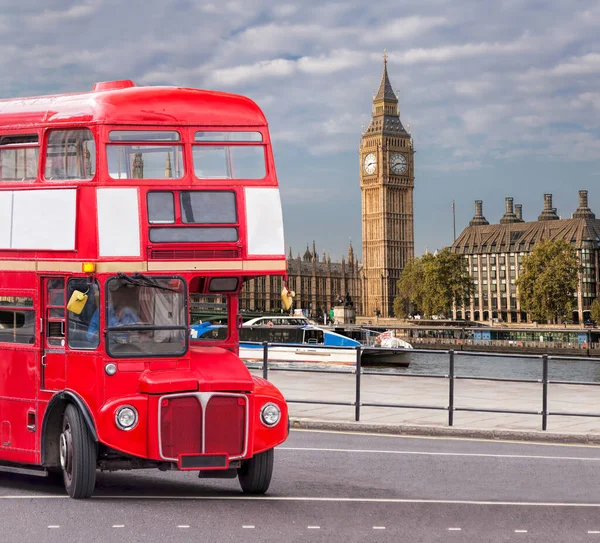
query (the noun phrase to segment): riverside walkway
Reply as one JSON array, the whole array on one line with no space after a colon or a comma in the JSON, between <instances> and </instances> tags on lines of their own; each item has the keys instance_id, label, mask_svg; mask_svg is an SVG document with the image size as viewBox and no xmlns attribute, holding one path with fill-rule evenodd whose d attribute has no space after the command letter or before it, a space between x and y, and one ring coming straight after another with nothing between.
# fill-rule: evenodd
<instances>
[{"instance_id":1,"label":"riverside walkway","mask_svg":"<svg viewBox=\"0 0 600 543\"><path fill-rule=\"evenodd\" d=\"M540 412L540 415L508 414L481 412L454 412L453 430L457 433L479 435L506 430L530 434L530 439L547 434L571 434L574 441L592 441L600 443L600 418L549 415L547 432L542 432L542 383L493 382L470 380L455 380L454 385L454 408L497 409ZM292 422L299 426L318 427L317 421L330 423L322 427L334 428L338 423L341 428L348 429L354 427L355 411L354 406L322 405L306 403L293 403L294 400L354 403L356 388L356 375L323 374L269 370L268 379L280 389L288 401ZM361 403L408 404L447 407L449 403L449 384L447 379L414 378L403 376L381 375L361 375ZM448 410L441 410L361 406L359 422L372 426L410 426L429 434L448 433ZM548 412L558 412L600 414L600 386L548 384ZM262 370L251 370L254 375L262 375Z\"/></svg>"}]
</instances>

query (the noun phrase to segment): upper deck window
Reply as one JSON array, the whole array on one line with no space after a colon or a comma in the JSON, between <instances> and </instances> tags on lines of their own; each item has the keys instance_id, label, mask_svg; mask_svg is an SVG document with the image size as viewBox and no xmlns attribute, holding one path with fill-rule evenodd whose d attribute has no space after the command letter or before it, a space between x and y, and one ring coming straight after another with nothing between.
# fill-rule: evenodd
<instances>
[{"instance_id":1,"label":"upper deck window","mask_svg":"<svg viewBox=\"0 0 600 543\"><path fill-rule=\"evenodd\" d=\"M205 132L195 132L195 142L262 142L262 134L259 132L245 132L237 131L233 132L211 131Z\"/></svg>"},{"instance_id":2,"label":"upper deck window","mask_svg":"<svg viewBox=\"0 0 600 543\"><path fill-rule=\"evenodd\" d=\"M114 130L109 132L109 141L114 142L176 142L180 141L180 134L176 131L161 131L153 130L149 131L137 130Z\"/></svg>"},{"instance_id":3,"label":"upper deck window","mask_svg":"<svg viewBox=\"0 0 600 543\"><path fill-rule=\"evenodd\" d=\"M170 142L180 142L180 134L176 131L144 130L118 130L109 132L109 140L113 142L124 142L107 145L107 158L110 177L114 179L179 179L183 177L184 170L182 145L171 145Z\"/></svg>"},{"instance_id":4,"label":"upper deck window","mask_svg":"<svg viewBox=\"0 0 600 543\"><path fill-rule=\"evenodd\" d=\"M37 177L39 152L38 139L38 134L30 134L26 135L8 135L0 137L0 181L23 181L32 180Z\"/></svg>"},{"instance_id":5,"label":"upper deck window","mask_svg":"<svg viewBox=\"0 0 600 543\"><path fill-rule=\"evenodd\" d=\"M47 146L45 170L45 178L51 180L84 179L91 179L95 176L96 164L96 145L92 132L87 129L73 129L71 130L54 130L50 131L47 142Z\"/></svg>"},{"instance_id":6,"label":"upper deck window","mask_svg":"<svg viewBox=\"0 0 600 543\"><path fill-rule=\"evenodd\" d=\"M213 143L222 142L222 145L197 145L193 146L194 171L196 176L200 179L264 179L266 172L264 146L250 144L262 141L262 134L258 132L195 132L195 141L199 143Z\"/></svg>"}]
</instances>

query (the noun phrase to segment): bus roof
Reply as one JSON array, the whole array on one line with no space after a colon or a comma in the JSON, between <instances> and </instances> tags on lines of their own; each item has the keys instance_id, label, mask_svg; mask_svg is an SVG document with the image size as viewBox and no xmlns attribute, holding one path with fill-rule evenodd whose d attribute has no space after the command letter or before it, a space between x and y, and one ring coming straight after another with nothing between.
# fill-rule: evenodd
<instances>
[{"instance_id":1,"label":"bus roof","mask_svg":"<svg viewBox=\"0 0 600 543\"><path fill-rule=\"evenodd\" d=\"M75 124L177 125L235 127L267 125L266 118L258 106L251 99L238 95L220 92L177 87L136 87L130 80L96 83L92 92L0 100L0 129L17 129L26 126L39 126Z\"/></svg>"}]
</instances>

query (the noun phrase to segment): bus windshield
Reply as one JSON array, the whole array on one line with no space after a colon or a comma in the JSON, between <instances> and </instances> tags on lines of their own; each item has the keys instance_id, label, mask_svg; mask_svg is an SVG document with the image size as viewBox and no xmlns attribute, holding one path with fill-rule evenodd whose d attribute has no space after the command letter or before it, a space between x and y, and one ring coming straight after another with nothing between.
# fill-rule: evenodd
<instances>
[{"instance_id":1,"label":"bus windshield","mask_svg":"<svg viewBox=\"0 0 600 543\"><path fill-rule=\"evenodd\" d=\"M186 352L188 331L185 282L180 278L150 277L139 274L131 276L120 275L107 281L106 331L107 352L114 357L180 356Z\"/></svg>"}]
</instances>

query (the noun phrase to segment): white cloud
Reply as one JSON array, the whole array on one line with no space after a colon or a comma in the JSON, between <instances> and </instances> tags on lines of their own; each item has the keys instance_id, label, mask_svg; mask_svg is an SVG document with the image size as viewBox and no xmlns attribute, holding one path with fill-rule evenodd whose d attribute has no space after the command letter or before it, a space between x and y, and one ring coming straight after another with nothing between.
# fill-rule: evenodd
<instances>
[{"instance_id":1,"label":"white cloud","mask_svg":"<svg viewBox=\"0 0 600 543\"><path fill-rule=\"evenodd\" d=\"M76 20L92 15L100 8L101 4L100 0L89 0L81 4L74 4L66 8L57 10L51 10L45 9L29 18L29 23L33 25L38 25L42 24L47 25L56 25L62 22Z\"/></svg>"},{"instance_id":2,"label":"white cloud","mask_svg":"<svg viewBox=\"0 0 600 543\"><path fill-rule=\"evenodd\" d=\"M477 97L488 92L493 90L494 87L492 83L488 81L457 81L454 86L456 94L463 95L469 97Z\"/></svg>"},{"instance_id":3,"label":"white cloud","mask_svg":"<svg viewBox=\"0 0 600 543\"><path fill-rule=\"evenodd\" d=\"M295 70L295 62L283 59L274 59L276 60L261 61L251 65L239 66L217 70L211 75L211 80L218 85L238 85L252 81L275 77L283 77L291 75Z\"/></svg>"},{"instance_id":4,"label":"white cloud","mask_svg":"<svg viewBox=\"0 0 600 543\"><path fill-rule=\"evenodd\" d=\"M303 72L311 74L328 74L354 67L355 68L366 63L369 57L367 54L359 51L343 50L335 50L327 55L321 55L317 57L302 57L297 61L298 69Z\"/></svg>"},{"instance_id":5,"label":"white cloud","mask_svg":"<svg viewBox=\"0 0 600 543\"><path fill-rule=\"evenodd\" d=\"M413 38L435 28L448 25L449 21L445 17L433 16L412 16L394 19L384 24L374 32L368 32L364 34L363 41L368 44L384 42L393 42L405 40Z\"/></svg>"},{"instance_id":6,"label":"white cloud","mask_svg":"<svg viewBox=\"0 0 600 543\"><path fill-rule=\"evenodd\" d=\"M285 18L294 15L298 10L298 6L291 4L283 4L277 6L273 8L273 14L277 17Z\"/></svg>"},{"instance_id":7,"label":"white cloud","mask_svg":"<svg viewBox=\"0 0 600 543\"><path fill-rule=\"evenodd\" d=\"M600 3L596 0L579 0L575 4L556 0L505 0L497 2L382 0L368 4L361 0L308 0L278 3L267 0L128 0L122 3L115 0L20 0L18 4L4 1L0 22L1 69L0 97L89 90L94 81L129 78L141 84L166 84L208 88L249 95L263 108L269 121L284 195L297 188L303 195L306 164L326 162L332 171L311 170L311 185L325 189L318 197L324 202L352 186L355 199L359 193L356 154L363 125L370 121L372 96L380 83L383 48L388 48L388 69L393 88L399 91L403 125L411 124L417 152L416 213L423 213L424 190L430 200L453 198L453 186L484 170L489 188L513 181L527 191L551 191L552 174L536 175L535 165L550 155L557 165L565 164L583 183L591 161L600 159L600 42ZM516 168L508 181L497 162L511 159L529 170L525 181ZM418 222L416 236L431 236L430 246L437 245L438 230ZM311 239L327 229L315 219L307 227L316 230L303 234ZM360 238L360 220L353 217L355 231L353 237ZM289 203L285 212L294 213L294 204Z\"/></svg>"},{"instance_id":8,"label":"white cloud","mask_svg":"<svg viewBox=\"0 0 600 543\"><path fill-rule=\"evenodd\" d=\"M509 108L501 103L488 106L469 110L462 115L464 125L467 132L474 134L495 130L497 127L498 122L504 122L505 115Z\"/></svg>"}]
</instances>

